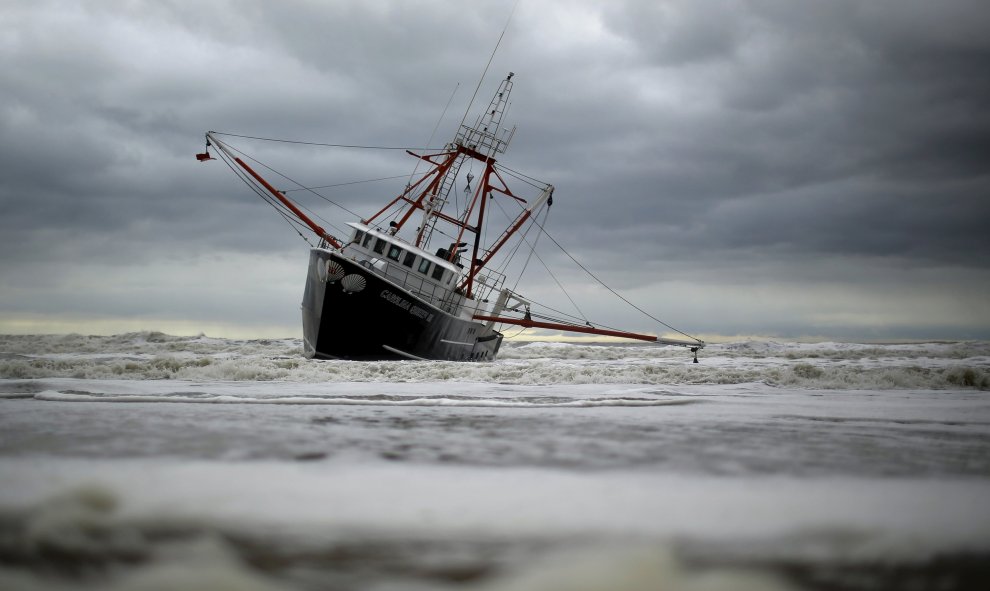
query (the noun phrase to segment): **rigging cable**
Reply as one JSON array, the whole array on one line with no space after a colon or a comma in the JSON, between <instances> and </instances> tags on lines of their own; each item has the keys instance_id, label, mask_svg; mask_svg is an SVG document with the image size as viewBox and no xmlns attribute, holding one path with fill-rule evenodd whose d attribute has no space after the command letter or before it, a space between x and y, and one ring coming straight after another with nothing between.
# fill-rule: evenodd
<instances>
[{"instance_id":1,"label":"rigging cable","mask_svg":"<svg viewBox=\"0 0 990 591\"><path fill-rule=\"evenodd\" d=\"M359 180L318 186L308 187L304 187L293 189L288 189L283 192L310 191L317 189L333 188L338 187L366 183L403 178L407 176L404 174L386 177L382 177L373 179Z\"/></svg>"},{"instance_id":2,"label":"rigging cable","mask_svg":"<svg viewBox=\"0 0 990 591\"><path fill-rule=\"evenodd\" d=\"M541 190L547 186L547 183L506 167L500 163L496 163L495 168L500 171L504 172L520 181L533 187Z\"/></svg>"},{"instance_id":3,"label":"rigging cable","mask_svg":"<svg viewBox=\"0 0 990 591\"><path fill-rule=\"evenodd\" d=\"M548 305L526 298L530 303L538 305L558 314L564 315L568 319L561 319L533 314L533 316L541 317L545 319L571 323L577 326L593 326L573 299L545 262L535 251L536 242L535 240L530 249L530 256L535 255L546 271L556 283L561 291L568 299L581 316L576 316L556 309ZM532 224L527 226L520 239L516 241L509 254L504 257L501 263L495 270L499 274L506 274L508 265L515 257L523 244L530 244L527 238L529 231L533 228ZM511 291L515 291L529 261L528 257L526 264L519 274L515 285ZM508 214L500 204L496 201L500 211L508 219ZM544 224L549 212L548 207L544 217ZM599 324L606 328L613 328L608 326Z\"/></svg>"},{"instance_id":4,"label":"rigging cable","mask_svg":"<svg viewBox=\"0 0 990 591\"><path fill-rule=\"evenodd\" d=\"M516 291L521 280L536 249L541 233L538 233L536 238L530 246L530 251L513 287L513 291ZM544 217L543 224L545 225L547 221L550 209L548 206L544 210ZM529 244L525 234L521 238Z\"/></svg>"},{"instance_id":5,"label":"rigging cable","mask_svg":"<svg viewBox=\"0 0 990 591\"><path fill-rule=\"evenodd\" d=\"M229 149L237 152L252 161L277 175L278 175L301 188L308 191L316 196L341 209L353 216L360 219L361 216L338 203L324 196L312 189L307 189L303 184L280 172L240 150L225 143L223 145ZM348 232L331 223L330 225L337 231L345 236Z\"/></svg>"},{"instance_id":6,"label":"rigging cable","mask_svg":"<svg viewBox=\"0 0 990 591\"><path fill-rule=\"evenodd\" d=\"M580 268L600 285L631 307L652 320L673 331L681 335L696 341L701 342L701 340L672 326L649 313L630 301L605 283L577 260L545 229L544 225L540 223L537 216L534 216L533 223L569 258ZM531 251L543 265L547 272L559 286L561 290L574 306L583 318L584 314L569 295L559 281L539 255L535 253L535 243ZM522 177L536 180L501 166L498 167L505 170L517 178ZM525 232L522 237L522 240L529 244ZM584 322L590 326L590 322L584 317ZM515 255L514 249L510 257ZM503 210L503 214L507 215ZM517 247L522 243L520 242Z\"/></svg>"},{"instance_id":7,"label":"rigging cable","mask_svg":"<svg viewBox=\"0 0 990 591\"><path fill-rule=\"evenodd\" d=\"M669 329L681 335L701 343L701 340L670 325L647 312L626 298L606 284L576 259L553 238L538 221L534 219L534 222L562 252L599 284L624 302L647 317Z\"/></svg>"},{"instance_id":8,"label":"rigging cable","mask_svg":"<svg viewBox=\"0 0 990 591\"><path fill-rule=\"evenodd\" d=\"M396 150L401 150L406 151L410 150L429 151L435 150L440 148L418 147L407 147L385 146L325 143L262 137L213 131L211 131L212 134L233 137L281 143L329 147L357 149Z\"/></svg>"},{"instance_id":9,"label":"rigging cable","mask_svg":"<svg viewBox=\"0 0 990 591\"><path fill-rule=\"evenodd\" d=\"M313 245L305 235L300 232L299 228L302 224L294 216L290 216L286 213L284 205L276 201L264 191L241 170L233 166L229 156L224 150L218 150L224 162L235 174L239 178L257 195L264 201L275 208L277 214L281 216L306 243L312 247Z\"/></svg>"},{"instance_id":10,"label":"rigging cable","mask_svg":"<svg viewBox=\"0 0 990 591\"><path fill-rule=\"evenodd\" d=\"M458 128L458 132L461 126L463 126L469 114L474 101L478 93L489 68L511 21L513 15L518 5L518 0L515 1L508 18L485 67L470 101L469 102Z\"/></svg>"},{"instance_id":11,"label":"rigging cable","mask_svg":"<svg viewBox=\"0 0 990 591\"><path fill-rule=\"evenodd\" d=\"M401 175L312 187L307 187L283 173L254 158L243 151L223 142L223 146L238 153L262 167L300 187L295 189L279 190L284 194L297 191L306 191L360 219L361 216L315 190L316 189L350 185L405 177L407 175ZM286 140L280 140L214 132L221 135L308 145L318 145L344 147L360 147L328 144L315 144L311 142L298 142ZM272 205L285 218L288 213L284 211L285 206L259 189L255 189L260 196ZM296 204L340 233L344 234L348 233L330 221L300 203ZM305 227L302 223L294 220L294 216L290 215L286 220L301 227ZM228 164L237 175L247 182L243 172L236 169ZM393 220L399 212L392 214ZM253 182L248 184L253 186Z\"/></svg>"},{"instance_id":12,"label":"rigging cable","mask_svg":"<svg viewBox=\"0 0 990 591\"><path fill-rule=\"evenodd\" d=\"M284 194L297 191L307 191L312 193L327 202L338 207L347 210L329 198L321 194L314 191L314 189L320 189L344 186L402 178L408 176L403 174L386 177L325 185L313 187L303 187L296 189L289 189L280 191ZM299 203L298 205L329 225L333 225L331 221L327 220L307 207ZM397 211L390 216L394 221L402 211L403 205L399 204ZM356 213L350 212L356 217L360 217Z\"/></svg>"},{"instance_id":13,"label":"rigging cable","mask_svg":"<svg viewBox=\"0 0 990 591\"><path fill-rule=\"evenodd\" d=\"M437 131L442 122L451 103L459 87L460 83L458 82L451 94L427 142L427 145L432 144ZM407 182L407 188L412 182L412 178L417 174L419 167L423 160L421 158L417 158L416 164Z\"/></svg>"},{"instance_id":14,"label":"rigging cable","mask_svg":"<svg viewBox=\"0 0 990 591\"><path fill-rule=\"evenodd\" d=\"M565 288L542 258L535 252L536 244L539 238L539 234L531 246L527 237L530 227L522 236L521 239L517 244L517 249L521 246L523 242L530 246L530 257L535 255L537 259L542 265L547 273L553 280L578 313L585 325L591 326L590 322L579 306L576 303ZM538 217L534 215L534 225L540 228L545 234L544 226L538 222ZM544 225L546 222L550 208L549 206L545 206ZM561 312L543 304L540 304L556 312L564 314L573 318L578 318L568 314ZM522 276L522 273L520 273L513 288L514 292ZM529 262L529 256L523 270L524 271ZM515 256L516 251L514 250L511 256ZM504 208L502 213L505 215Z\"/></svg>"},{"instance_id":15,"label":"rigging cable","mask_svg":"<svg viewBox=\"0 0 990 591\"><path fill-rule=\"evenodd\" d=\"M455 86L431 134L427 144L432 144L435 136L446 114L459 87L459 81ZM419 168L423 161L423 158L417 158L416 164L407 182L406 191L411 187L413 178L418 172ZM424 236L431 236L433 229L427 231L425 227L430 223L425 219L422 223L423 226L422 231L417 233ZM393 221L398 218L399 214L404 210L405 206L400 204L399 208L392 217ZM429 242L429 237L423 243Z\"/></svg>"}]
</instances>

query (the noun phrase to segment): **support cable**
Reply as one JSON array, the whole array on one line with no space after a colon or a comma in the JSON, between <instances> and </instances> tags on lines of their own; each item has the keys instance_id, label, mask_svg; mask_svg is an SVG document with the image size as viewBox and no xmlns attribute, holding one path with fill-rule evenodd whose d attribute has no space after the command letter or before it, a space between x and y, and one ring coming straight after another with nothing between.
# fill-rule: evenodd
<instances>
[{"instance_id":1,"label":"support cable","mask_svg":"<svg viewBox=\"0 0 990 591\"><path fill-rule=\"evenodd\" d=\"M534 216L533 223L544 234L569 258L590 277L603 287L628 305L648 318L677 333L700 343L701 340L672 326L639 307L606 284L573 256L545 229L544 225L539 222L538 217ZM578 312L583 317L584 315L563 286L539 255L535 253L535 244L531 251L543 265L547 272L556 283ZM527 235L523 233L522 240L528 242ZM590 326L590 322L584 317L585 323ZM514 252L509 256L515 256ZM498 208L502 209L500 203Z\"/></svg>"},{"instance_id":2,"label":"support cable","mask_svg":"<svg viewBox=\"0 0 990 591\"><path fill-rule=\"evenodd\" d=\"M312 191L318 189L332 188L351 185L397 179L406 177L408 175L402 174L387 177L383 177L372 179L361 180L338 183L318 186L306 187L302 187L294 189L288 189L283 192L308 191Z\"/></svg>"},{"instance_id":3,"label":"support cable","mask_svg":"<svg viewBox=\"0 0 990 591\"><path fill-rule=\"evenodd\" d=\"M322 195L314 190L309 188L285 174L256 159L242 151L228 144L224 143L225 148L240 154L253 162L303 189L311 193L355 217L360 219L361 216L340 204ZM337 232L345 235L349 232L333 224L328 222Z\"/></svg>"},{"instance_id":4,"label":"support cable","mask_svg":"<svg viewBox=\"0 0 990 591\"><path fill-rule=\"evenodd\" d=\"M214 131L208 132L216 135L280 143L328 147L358 149L387 150L399 150L406 151L410 150L427 151L436 150L440 148L418 147L406 147L386 146L326 143L284 139L263 137L229 133Z\"/></svg>"},{"instance_id":5,"label":"support cable","mask_svg":"<svg viewBox=\"0 0 990 591\"><path fill-rule=\"evenodd\" d=\"M550 268L540 256L535 251L539 235L535 241L530 245L527 235L532 226L530 226L525 233L521 236L521 240L517 244L517 248L525 242L530 248L530 253L523 270L524 271L529 262L529 257L536 256L548 274L553 280L581 317L585 325L592 325L586 316L570 295L566 289ZM538 222L538 216L534 216L533 221L535 226L539 228L545 233L544 226ZM550 208L545 206L544 225L548 217ZM514 292L522 277L521 272L513 289ZM500 210L508 217L501 205L496 202ZM510 256L515 256L516 252L515 249Z\"/></svg>"},{"instance_id":6,"label":"support cable","mask_svg":"<svg viewBox=\"0 0 990 591\"><path fill-rule=\"evenodd\" d=\"M539 226L541 231L546 234L551 241L569 258L590 277L611 293L633 308L652 320L677 333L700 343L703 341L670 325L644 310L626 298L606 284L576 259L558 242L545 229L536 219L534 223Z\"/></svg>"},{"instance_id":7,"label":"support cable","mask_svg":"<svg viewBox=\"0 0 990 591\"><path fill-rule=\"evenodd\" d=\"M541 190L547 186L547 183L506 167L500 163L496 163L495 168L501 172L503 172L521 182L537 189Z\"/></svg>"},{"instance_id":8,"label":"support cable","mask_svg":"<svg viewBox=\"0 0 990 591\"><path fill-rule=\"evenodd\" d=\"M432 144L435 136L457 91L459 88L460 83L458 82L455 87L450 96L427 142L428 145ZM417 161L407 183L407 187L411 185L413 177L417 174L419 167L423 161L421 158L417 158Z\"/></svg>"},{"instance_id":9,"label":"support cable","mask_svg":"<svg viewBox=\"0 0 990 591\"><path fill-rule=\"evenodd\" d=\"M518 0L515 1L504 26L494 48L484 69L475 90L458 127L458 132L465 123L485 77L502 40L507 30L517 6L518 6Z\"/></svg>"},{"instance_id":10,"label":"support cable","mask_svg":"<svg viewBox=\"0 0 990 591\"><path fill-rule=\"evenodd\" d=\"M312 247L313 245L310 241L299 229L301 222L294 217L289 215L283 204L279 203L259 187L241 170L234 166L229 157L223 150L219 150L223 161L234 173L240 179L257 195L264 201L273 207L278 215L282 217L289 225L306 243Z\"/></svg>"},{"instance_id":11,"label":"support cable","mask_svg":"<svg viewBox=\"0 0 990 591\"><path fill-rule=\"evenodd\" d=\"M536 238L530 246L530 250L525 261L513 287L513 291L516 291L524 273L528 267L528 265L534 255L541 233L538 233ZM549 214L550 208L544 208L544 225L545 225ZM521 240L529 244L524 233Z\"/></svg>"}]
</instances>

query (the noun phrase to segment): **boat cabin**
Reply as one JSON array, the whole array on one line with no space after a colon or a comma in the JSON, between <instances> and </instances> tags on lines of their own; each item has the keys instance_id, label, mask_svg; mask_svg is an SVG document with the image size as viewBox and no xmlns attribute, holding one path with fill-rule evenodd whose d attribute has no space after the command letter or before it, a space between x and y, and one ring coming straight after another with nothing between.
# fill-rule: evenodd
<instances>
[{"instance_id":1,"label":"boat cabin","mask_svg":"<svg viewBox=\"0 0 990 591\"><path fill-rule=\"evenodd\" d=\"M344 255L431 302L435 305L450 312L456 311L463 299L462 293L456 289L462 278L461 267L444 259L448 252L442 248L436 255L431 255L425 251L393 235L360 223L348 223L354 230L352 237L341 250Z\"/></svg>"}]
</instances>

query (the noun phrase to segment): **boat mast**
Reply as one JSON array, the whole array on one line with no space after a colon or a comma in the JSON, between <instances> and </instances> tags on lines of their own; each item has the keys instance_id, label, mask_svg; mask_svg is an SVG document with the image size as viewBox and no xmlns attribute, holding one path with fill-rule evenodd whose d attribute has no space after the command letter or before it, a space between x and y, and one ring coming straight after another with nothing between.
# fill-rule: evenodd
<instances>
[{"instance_id":1,"label":"boat mast","mask_svg":"<svg viewBox=\"0 0 990 591\"><path fill-rule=\"evenodd\" d=\"M488 201L498 194L505 195L525 204L526 200L514 195L496 168L496 155L505 152L515 132L515 127L506 130L503 121L509 107L514 74L510 72L501 83L485 112L478 116L474 125L461 124L452 142L448 144L445 152L427 155L412 154L430 164L433 168L365 222L370 225L402 200L410 207L398 220L390 224L392 234L400 231L416 210L422 210L422 217L413 242L417 247L427 248L440 220L456 228L451 245L443 250L448 261L456 263L459 255L470 249L470 261L464 282L460 286L471 298L474 278L504 243L532 213L533 206L526 210L511 224L493 248L488 248L481 243ZM466 190L471 197L456 217L444 213L463 164L469 161L479 161L484 167L472 192L473 175L468 173ZM548 186L533 207L541 205L553 188ZM466 239L465 232L474 233L473 242Z\"/></svg>"},{"instance_id":2,"label":"boat mast","mask_svg":"<svg viewBox=\"0 0 990 591\"><path fill-rule=\"evenodd\" d=\"M457 177L464 162L469 159L477 160L485 164L485 169L476 187L471 203L466 206L461 216L460 230L456 242L461 242L465 227L474 230L469 224L474 208L479 203L479 196L488 194L483 189L490 185L489 179L494 170L495 158L496 154L505 152L515 130L505 133L501 123L508 108L514 73L510 72L507 77L503 80L485 112L478 116L474 126L469 126L462 121L453 140L448 146L451 152L456 152L456 160L444 171L442 183L430 194L417 235L416 244L429 243L438 216L433 214L443 209L455 187ZM482 202L478 215L483 222L484 206ZM469 172L468 187L473 179ZM477 231L482 227L480 221L477 225Z\"/></svg>"}]
</instances>

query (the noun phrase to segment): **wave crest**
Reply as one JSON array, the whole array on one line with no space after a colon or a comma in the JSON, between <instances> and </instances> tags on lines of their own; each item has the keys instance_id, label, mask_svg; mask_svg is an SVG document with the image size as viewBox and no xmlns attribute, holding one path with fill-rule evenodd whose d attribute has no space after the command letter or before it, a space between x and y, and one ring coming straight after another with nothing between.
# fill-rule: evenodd
<instances>
[{"instance_id":1,"label":"wave crest","mask_svg":"<svg viewBox=\"0 0 990 591\"><path fill-rule=\"evenodd\" d=\"M646 345L600 345L553 343L506 343L496 362L484 363L401 361L379 362L317 361L303 359L299 339L234 340L205 337L178 337L150 331L103 337L76 335L0 335L0 378L31 381L44 378L243 381L342 382L475 382L528 385L557 384L735 384L759 382L779 386L822 389L990 389L990 342L970 342L875 345L824 343L743 342L713 345L702 351L702 363L691 364L691 355L681 348Z\"/></svg>"}]
</instances>

